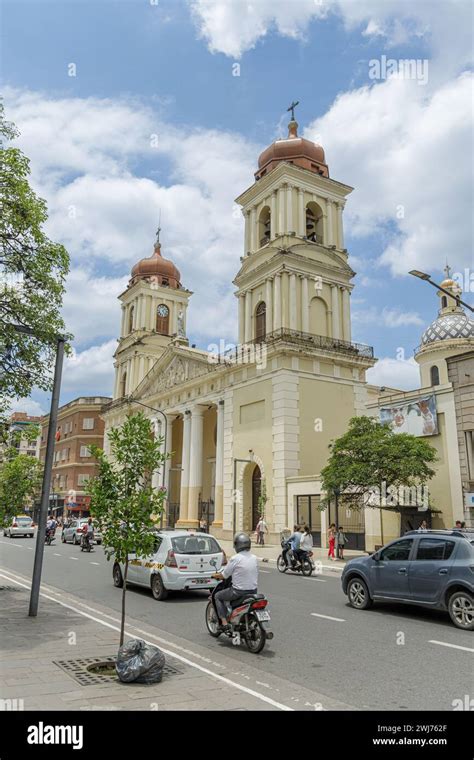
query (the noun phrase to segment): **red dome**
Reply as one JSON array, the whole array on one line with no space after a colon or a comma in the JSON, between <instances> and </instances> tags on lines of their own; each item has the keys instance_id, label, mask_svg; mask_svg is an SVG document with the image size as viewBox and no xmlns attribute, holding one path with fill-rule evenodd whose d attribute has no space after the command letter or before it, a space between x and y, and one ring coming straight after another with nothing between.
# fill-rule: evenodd
<instances>
[{"instance_id":1,"label":"red dome","mask_svg":"<svg viewBox=\"0 0 474 760\"><path fill-rule=\"evenodd\" d=\"M325 161L324 149L319 145L304 138L298 137L297 132L298 124L294 120L289 123L288 139L277 140L262 152L258 160L258 170L255 174L256 180L267 174L281 162L289 162L308 170L329 178L328 166Z\"/></svg>"},{"instance_id":2,"label":"red dome","mask_svg":"<svg viewBox=\"0 0 474 760\"><path fill-rule=\"evenodd\" d=\"M131 274L130 286L140 279L144 279L152 281L162 285L177 289L181 287L180 278L180 273L176 266L171 261L164 258L161 254L161 244L156 242L153 255L150 257L141 259L132 269Z\"/></svg>"}]
</instances>

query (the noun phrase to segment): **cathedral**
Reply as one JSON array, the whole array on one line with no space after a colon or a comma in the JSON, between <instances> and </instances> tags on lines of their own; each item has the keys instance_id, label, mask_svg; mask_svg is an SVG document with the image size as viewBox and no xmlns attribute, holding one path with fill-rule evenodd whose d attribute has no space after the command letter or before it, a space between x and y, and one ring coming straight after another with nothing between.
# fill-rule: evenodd
<instances>
[{"instance_id":1,"label":"cathedral","mask_svg":"<svg viewBox=\"0 0 474 760\"><path fill-rule=\"evenodd\" d=\"M190 346L187 336L187 309L192 293L174 263L163 255L158 233L152 256L140 260L133 268L127 288L120 296L122 311L121 333L115 356L115 383L112 401L104 411L106 430L122 424L128 412L142 410L150 417L169 457L163 470L154 475L156 487L166 487L166 525L193 528L204 523L217 537L228 538L237 530L253 531L262 512L269 527L269 542L278 542L280 531L302 520L310 525L316 545L324 545L328 525L337 515L319 508L323 494L319 475L327 460L329 443L344 433L352 416L379 413L381 389L366 383L366 371L376 363L372 347L351 341L351 295L355 273L348 263L343 220L345 201L353 188L330 177L323 147L299 136L293 113L286 138L274 141L260 156L254 182L237 199L245 220L244 249L234 281L237 303L239 343L235 350L217 354ZM342 522L351 539L352 548L370 548L383 538L376 519L356 510L346 510ZM446 368L439 366L440 377L434 378L429 360L432 342L428 337L419 353L424 386L447 381ZM400 526L390 516L384 539L399 534ZM474 333L471 321L467 340L471 349ZM452 314L453 302L442 306Z\"/></svg>"}]
</instances>

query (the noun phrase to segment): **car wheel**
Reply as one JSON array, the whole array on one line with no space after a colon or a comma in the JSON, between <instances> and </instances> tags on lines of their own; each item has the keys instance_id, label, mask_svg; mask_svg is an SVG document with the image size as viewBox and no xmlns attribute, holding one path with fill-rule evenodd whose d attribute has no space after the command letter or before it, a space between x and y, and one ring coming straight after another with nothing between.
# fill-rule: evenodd
<instances>
[{"instance_id":1,"label":"car wheel","mask_svg":"<svg viewBox=\"0 0 474 760\"><path fill-rule=\"evenodd\" d=\"M474 631L474 598L466 591L459 591L452 594L449 600L448 609L451 619L454 625L459 628L470 631Z\"/></svg>"},{"instance_id":2,"label":"car wheel","mask_svg":"<svg viewBox=\"0 0 474 760\"><path fill-rule=\"evenodd\" d=\"M66 539L63 533L61 536L61 542L64 543L66 542Z\"/></svg>"},{"instance_id":3,"label":"car wheel","mask_svg":"<svg viewBox=\"0 0 474 760\"><path fill-rule=\"evenodd\" d=\"M76 535L74 533L73 539L73 543L74 545L78 545L79 544L79 540L78 542Z\"/></svg>"},{"instance_id":4,"label":"car wheel","mask_svg":"<svg viewBox=\"0 0 474 760\"><path fill-rule=\"evenodd\" d=\"M217 614L212 603L210 601L206 608L205 616L207 629L211 636L215 637L215 638L219 637L222 631Z\"/></svg>"},{"instance_id":5,"label":"car wheel","mask_svg":"<svg viewBox=\"0 0 474 760\"><path fill-rule=\"evenodd\" d=\"M156 599L154 600L163 601L168 597L168 592L165 587L161 577L158 573L152 576L151 583L151 588L153 596Z\"/></svg>"},{"instance_id":6,"label":"car wheel","mask_svg":"<svg viewBox=\"0 0 474 760\"><path fill-rule=\"evenodd\" d=\"M114 586L118 588L122 588L123 586L123 579L120 567L117 563L113 568L113 578Z\"/></svg>"},{"instance_id":7,"label":"car wheel","mask_svg":"<svg viewBox=\"0 0 474 760\"><path fill-rule=\"evenodd\" d=\"M288 567L283 558L281 554L277 560L277 568L279 572L283 573L287 571Z\"/></svg>"},{"instance_id":8,"label":"car wheel","mask_svg":"<svg viewBox=\"0 0 474 760\"><path fill-rule=\"evenodd\" d=\"M349 601L352 607L363 610L369 608L372 604L367 585L361 578L358 577L350 579L347 591Z\"/></svg>"}]
</instances>

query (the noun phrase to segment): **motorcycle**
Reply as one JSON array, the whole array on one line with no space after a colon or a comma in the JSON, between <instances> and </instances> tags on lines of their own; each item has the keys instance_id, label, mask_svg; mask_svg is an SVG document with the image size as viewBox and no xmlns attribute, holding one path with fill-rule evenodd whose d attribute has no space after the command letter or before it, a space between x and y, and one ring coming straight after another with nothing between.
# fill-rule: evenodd
<instances>
[{"instance_id":1,"label":"motorcycle","mask_svg":"<svg viewBox=\"0 0 474 760\"><path fill-rule=\"evenodd\" d=\"M283 538L281 540L281 545L283 552L277 557L277 567L280 573L284 573L288 570L295 572L300 572L307 577L311 576L315 568L312 558L312 552L306 552L302 560L296 559L293 555L290 543L287 539Z\"/></svg>"},{"instance_id":2,"label":"motorcycle","mask_svg":"<svg viewBox=\"0 0 474 760\"><path fill-rule=\"evenodd\" d=\"M51 545L52 543L55 539L55 530L53 529L46 529L45 538L45 545Z\"/></svg>"},{"instance_id":3,"label":"motorcycle","mask_svg":"<svg viewBox=\"0 0 474 760\"><path fill-rule=\"evenodd\" d=\"M230 602L231 612L228 620L230 628L224 631L219 619L215 602L215 593L231 586L231 579L229 578L217 584L212 590L210 599L206 608L205 617L208 631L213 638L218 638L222 633L232 640L233 645L239 646L243 638L250 652L256 654L260 653L264 648L266 641L273 638L273 632L266 629L264 624L270 620L270 614L266 609L268 602L263 594L248 595Z\"/></svg>"},{"instance_id":4,"label":"motorcycle","mask_svg":"<svg viewBox=\"0 0 474 760\"><path fill-rule=\"evenodd\" d=\"M85 550L89 553L92 549L92 539L90 538L88 533L86 533L81 536L81 543L80 541L81 548L81 552Z\"/></svg>"}]
</instances>

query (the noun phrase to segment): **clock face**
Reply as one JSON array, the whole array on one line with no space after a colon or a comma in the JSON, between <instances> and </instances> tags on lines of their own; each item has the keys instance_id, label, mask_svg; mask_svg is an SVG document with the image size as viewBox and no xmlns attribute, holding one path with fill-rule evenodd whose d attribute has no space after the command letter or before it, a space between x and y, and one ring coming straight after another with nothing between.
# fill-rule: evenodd
<instances>
[{"instance_id":1,"label":"clock face","mask_svg":"<svg viewBox=\"0 0 474 760\"><path fill-rule=\"evenodd\" d=\"M162 304L158 306L157 311L159 317L165 318L169 315L169 310L167 306L163 304Z\"/></svg>"}]
</instances>

